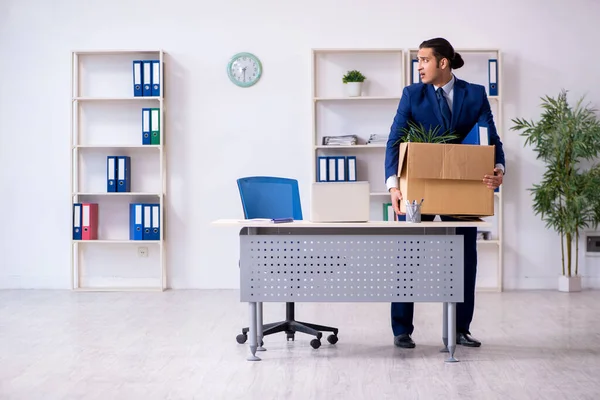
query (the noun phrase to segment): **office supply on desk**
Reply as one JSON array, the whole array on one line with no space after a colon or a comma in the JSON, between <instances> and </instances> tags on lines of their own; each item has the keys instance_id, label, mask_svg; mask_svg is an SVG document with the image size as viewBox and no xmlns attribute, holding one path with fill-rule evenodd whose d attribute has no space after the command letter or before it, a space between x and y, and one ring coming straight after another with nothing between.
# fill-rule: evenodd
<instances>
[{"instance_id":1,"label":"office supply on desk","mask_svg":"<svg viewBox=\"0 0 600 400\"><path fill-rule=\"evenodd\" d=\"M131 158L128 156L117 156L117 192L130 192L131 188L130 179L131 181L131 168L130 166L131 162Z\"/></svg>"},{"instance_id":2,"label":"office supply on desk","mask_svg":"<svg viewBox=\"0 0 600 400\"><path fill-rule=\"evenodd\" d=\"M142 60L133 60L133 89L134 97L139 97L143 96L143 75Z\"/></svg>"},{"instance_id":3,"label":"office supply on desk","mask_svg":"<svg viewBox=\"0 0 600 400\"><path fill-rule=\"evenodd\" d=\"M151 108L142 108L142 145L151 145Z\"/></svg>"},{"instance_id":4,"label":"office supply on desk","mask_svg":"<svg viewBox=\"0 0 600 400\"><path fill-rule=\"evenodd\" d=\"M117 192L117 160L115 156L107 156L107 192Z\"/></svg>"},{"instance_id":5,"label":"office supply on desk","mask_svg":"<svg viewBox=\"0 0 600 400\"><path fill-rule=\"evenodd\" d=\"M406 214L406 219L405 217L406 222L413 223L421 223L421 206L424 200L423 199L419 202L413 199L412 203L410 200L405 200Z\"/></svg>"},{"instance_id":6,"label":"office supply on desk","mask_svg":"<svg viewBox=\"0 0 600 400\"><path fill-rule=\"evenodd\" d=\"M256 176L241 178L237 180L244 216L247 220L260 219L269 219L262 224L268 224L272 227L273 221L277 219L286 219L291 216L295 221L277 227L277 229L284 229L289 226L303 220L303 216L298 185L298 180L279 177ZM337 342L337 328L295 321L295 307L293 299L287 299L286 306L286 316L284 321L263 325L262 320L258 327L254 324L254 331L259 330L260 337L285 331L287 339L294 339L296 331L316 336L310 343L313 348L320 346L321 331L328 331L333 333L327 338L330 343ZM250 328L246 326L236 338L237 342L241 344L245 342ZM262 350L262 338L255 349ZM262 304L258 308L262 319Z\"/></svg>"},{"instance_id":7,"label":"office supply on desk","mask_svg":"<svg viewBox=\"0 0 600 400\"><path fill-rule=\"evenodd\" d=\"M151 61L147 60L143 60L142 63L143 70L142 77L143 84L142 89L142 96L152 96L152 66Z\"/></svg>"},{"instance_id":8,"label":"office supply on desk","mask_svg":"<svg viewBox=\"0 0 600 400\"><path fill-rule=\"evenodd\" d=\"M81 236L81 240L96 240L98 237L98 203L81 203L81 212L82 210L81 223L82 231Z\"/></svg>"},{"instance_id":9,"label":"office supply on desk","mask_svg":"<svg viewBox=\"0 0 600 400\"><path fill-rule=\"evenodd\" d=\"M151 60L152 70L151 85L152 83L151 95L154 96L160 96L160 60Z\"/></svg>"},{"instance_id":10,"label":"office supply on desk","mask_svg":"<svg viewBox=\"0 0 600 400\"><path fill-rule=\"evenodd\" d=\"M310 220L314 222L365 222L369 220L370 208L370 185L368 181L357 181L355 182L313 182L311 188L311 216Z\"/></svg>"}]
</instances>

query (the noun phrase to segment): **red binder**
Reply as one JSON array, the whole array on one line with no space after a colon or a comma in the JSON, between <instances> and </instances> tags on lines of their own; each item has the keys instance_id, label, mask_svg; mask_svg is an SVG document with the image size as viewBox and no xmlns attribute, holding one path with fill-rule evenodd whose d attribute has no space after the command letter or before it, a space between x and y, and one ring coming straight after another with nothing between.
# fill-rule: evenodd
<instances>
[{"instance_id":1,"label":"red binder","mask_svg":"<svg viewBox=\"0 0 600 400\"><path fill-rule=\"evenodd\" d=\"M98 237L98 204L94 203L82 203L82 219L81 223L82 229L82 240L96 240Z\"/></svg>"}]
</instances>

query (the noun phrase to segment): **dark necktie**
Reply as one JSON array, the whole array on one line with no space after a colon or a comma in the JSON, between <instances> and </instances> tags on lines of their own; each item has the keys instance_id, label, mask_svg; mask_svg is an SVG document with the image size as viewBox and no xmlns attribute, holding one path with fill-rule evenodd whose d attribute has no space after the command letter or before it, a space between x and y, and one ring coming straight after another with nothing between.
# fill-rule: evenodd
<instances>
[{"instance_id":1,"label":"dark necktie","mask_svg":"<svg viewBox=\"0 0 600 400\"><path fill-rule=\"evenodd\" d=\"M451 116L451 112L447 102L443 94L443 90L440 86L436 91L437 98L441 113L444 123L443 132L448 131L450 128Z\"/></svg>"}]
</instances>

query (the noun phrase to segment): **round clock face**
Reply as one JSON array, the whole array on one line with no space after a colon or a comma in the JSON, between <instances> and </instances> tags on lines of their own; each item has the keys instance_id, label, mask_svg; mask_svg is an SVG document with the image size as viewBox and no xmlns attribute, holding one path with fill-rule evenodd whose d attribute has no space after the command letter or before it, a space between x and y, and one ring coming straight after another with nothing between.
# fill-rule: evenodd
<instances>
[{"instance_id":1,"label":"round clock face","mask_svg":"<svg viewBox=\"0 0 600 400\"><path fill-rule=\"evenodd\" d=\"M250 53L238 53L231 58L228 64L227 71L230 80L235 84L241 87L248 87L257 83L261 76L262 72L262 65L257 57Z\"/></svg>"}]
</instances>

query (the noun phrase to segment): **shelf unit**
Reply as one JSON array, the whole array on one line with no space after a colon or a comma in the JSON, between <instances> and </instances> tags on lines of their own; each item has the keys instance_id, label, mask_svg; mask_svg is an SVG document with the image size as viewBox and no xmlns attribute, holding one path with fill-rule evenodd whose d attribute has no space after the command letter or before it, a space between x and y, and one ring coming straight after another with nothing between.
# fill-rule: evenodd
<instances>
[{"instance_id":1,"label":"shelf unit","mask_svg":"<svg viewBox=\"0 0 600 400\"><path fill-rule=\"evenodd\" d=\"M167 276L166 272L165 219L166 176L164 74L164 51L159 50L137 50L75 51L71 52L71 138L70 142L71 162L70 206L72 211L75 203L98 203L98 237L94 240L75 240L71 232L71 286L73 290L94 291L162 291L166 289ZM159 204L159 238L155 240L129 240L129 203ZM160 91L158 96L133 96L133 60L159 60ZM106 187L107 177L107 156L130 156L130 192L108 192ZM158 108L159 118L160 144L142 145L142 108Z\"/></svg>"},{"instance_id":2,"label":"shelf unit","mask_svg":"<svg viewBox=\"0 0 600 400\"><path fill-rule=\"evenodd\" d=\"M390 49L348 48L344 49L312 49L312 145L311 170L312 182L317 182L317 161L319 156L337 155L356 156L357 180L370 182L370 220L383 220L383 205L390 202L383 175L386 144L366 144L371 134L388 135L404 86L411 84L411 64L419 49ZM502 291L503 269L503 216L502 191L495 193L495 215L484 219L492 222L494 227L490 239L477 240L479 257L477 291ZM488 87L488 58L498 59L498 96L488 96L500 138L503 134L502 97L502 67L501 52L497 49L458 49L466 64L453 72L459 78ZM354 69L361 71L367 77L361 97L349 97L345 95L342 77L347 71ZM322 145L323 136L336 136L357 134L359 141L357 145Z\"/></svg>"}]
</instances>

